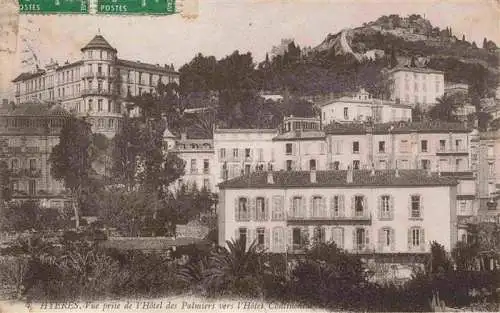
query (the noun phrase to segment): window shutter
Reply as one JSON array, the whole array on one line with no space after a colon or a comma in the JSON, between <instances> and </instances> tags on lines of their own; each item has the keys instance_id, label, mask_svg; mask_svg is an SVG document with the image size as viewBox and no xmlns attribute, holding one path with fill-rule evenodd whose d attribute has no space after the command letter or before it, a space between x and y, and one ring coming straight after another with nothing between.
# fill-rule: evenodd
<instances>
[{"instance_id":1,"label":"window shutter","mask_svg":"<svg viewBox=\"0 0 500 313\"><path fill-rule=\"evenodd\" d=\"M342 218L343 217L345 216L345 206L344 195L339 195L339 214Z\"/></svg>"},{"instance_id":2,"label":"window shutter","mask_svg":"<svg viewBox=\"0 0 500 313\"><path fill-rule=\"evenodd\" d=\"M352 250L355 251L357 250L356 232L356 228L354 228L352 232L352 240L353 244L352 246Z\"/></svg>"},{"instance_id":3,"label":"window shutter","mask_svg":"<svg viewBox=\"0 0 500 313\"><path fill-rule=\"evenodd\" d=\"M382 196L380 196L377 198L377 202L378 218L381 219L382 219L383 214L382 209Z\"/></svg>"},{"instance_id":4,"label":"window shutter","mask_svg":"<svg viewBox=\"0 0 500 313\"><path fill-rule=\"evenodd\" d=\"M366 217L369 215L368 204L367 197L363 196L362 200L363 202L363 211L362 215Z\"/></svg>"},{"instance_id":5,"label":"window shutter","mask_svg":"<svg viewBox=\"0 0 500 313\"><path fill-rule=\"evenodd\" d=\"M293 195L291 198L290 196L289 207L286 214L289 216L294 216L295 213L293 211Z\"/></svg>"},{"instance_id":6,"label":"window shutter","mask_svg":"<svg viewBox=\"0 0 500 313\"><path fill-rule=\"evenodd\" d=\"M269 228L266 227L264 233L265 246L266 250L270 251L270 232Z\"/></svg>"},{"instance_id":7,"label":"window shutter","mask_svg":"<svg viewBox=\"0 0 500 313\"><path fill-rule=\"evenodd\" d=\"M285 215L284 206L284 196L279 196L278 199L278 212L279 212L278 216L280 220L284 220L284 213Z\"/></svg>"},{"instance_id":8,"label":"window shutter","mask_svg":"<svg viewBox=\"0 0 500 313\"><path fill-rule=\"evenodd\" d=\"M318 212L313 212L313 208L314 196L311 196L309 202L309 207L307 211L306 212L305 218L306 217L311 217L316 216L314 215Z\"/></svg>"},{"instance_id":9,"label":"window shutter","mask_svg":"<svg viewBox=\"0 0 500 313\"><path fill-rule=\"evenodd\" d=\"M286 249L292 249L293 245L293 228L289 227L287 227L286 230L286 239L287 245Z\"/></svg>"},{"instance_id":10,"label":"window shutter","mask_svg":"<svg viewBox=\"0 0 500 313\"><path fill-rule=\"evenodd\" d=\"M425 233L424 229L422 228L421 227L419 231L420 239L420 249L421 251L425 251L426 250Z\"/></svg>"},{"instance_id":11,"label":"window shutter","mask_svg":"<svg viewBox=\"0 0 500 313\"><path fill-rule=\"evenodd\" d=\"M389 206L390 204L389 211L389 216L390 220L393 220L394 218L394 196L389 196Z\"/></svg>"},{"instance_id":12,"label":"window shutter","mask_svg":"<svg viewBox=\"0 0 500 313\"><path fill-rule=\"evenodd\" d=\"M294 144L293 143L291 144L292 148L292 155L295 156L296 154L296 148Z\"/></svg>"},{"instance_id":13,"label":"window shutter","mask_svg":"<svg viewBox=\"0 0 500 313\"><path fill-rule=\"evenodd\" d=\"M269 220L269 199L267 196L265 199L264 216L264 220Z\"/></svg>"},{"instance_id":14,"label":"window shutter","mask_svg":"<svg viewBox=\"0 0 500 313\"><path fill-rule=\"evenodd\" d=\"M328 215L326 209L326 198L324 197L322 197L320 201L320 207L321 213L321 217L327 217Z\"/></svg>"},{"instance_id":15,"label":"window shutter","mask_svg":"<svg viewBox=\"0 0 500 313\"><path fill-rule=\"evenodd\" d=\"M342 228L340 228L340 247L343 248L344 248L344 241L345 243L344 234L344 229Z\"/></svg>"},{"instance_id":16,"label":"window shutter","mask_svg":"<svg viewBox=\"0 0 500 313\"><path fill-rule=\"evenodd\" d=\"M300 202L301 203L300 208L300 217L306 217L307 208L306 201L305 197L301 197Z\"/></svg>"},{"instance_id":17,"label":"window shutter","mask_svg":"<svg viewBox=\"0 0 500 313\"><path fill-rule=\"evenodd\" d=\"M328 212L327 217L334 217L334 213L335 205L334 207L335 201L335 196L331 196L330 201L330 210Z\"/></svg>"},{"instance_id":18,"label":"window shutter","mask_svg":"<svg viewBox=\"0 0 500 313\"><path fill-rule=\"evenodd\" d=\"M250 228L247 228L247 235L246 250L248 250L248 249L253 242L254 242L254 238L256 231Z\"/></svg>"},{"instance_id":19,"label":"window shutter","mask_svg":"<svg viewBox=\"0 0 500 313\"><path fill-rule=\"evenodd\" d=\"M303 228L302 226L302 231L303 237L305 240L305 241L301 243L305 244L308 244L310 241L310 237L309 228L308 226L304 226Z\"/></svg>"},{"instance_id":20,"label":"window shutter","mask_svg":"<svg viewBox=\"0 0 500 313\"><path fill-rule=\"evenodd\" d=\"M355 217L355 196L352 196L351 199L351 216L354 217Z\"/></svg>"},{"instance_id":21,"label":"window shutter","mask_svg":"<svg viewBox=\"0 0 500 313\"><path fill-rule=\"evenodd\" d=\"M409 195L408 200L408 218L411 218L412 217L411 212L411 199L412 195Z\"/></svg>"},{"instance_id":22,"label":"window shutter","mask_svg":"<svg viewBox=\"0 0 500 313\"><path fill-rule=\"evenodd\" d=\"M422 218L424 218L424 206L423 202L424 203L422 195L419 196L420 204L420 218L424 219Z\"/></svg>"},{"instance_id":23,"label":"window shutter","mask_svg":"<svg viewBox=\"0 0 500 313\"><path fill-rule=\"evenodd\" d=\"M412 249L412 229L410 229L412 228L408 229L407 237L408 241L408 250L411 251Z\"/></svg>"},{"instance_id":24,"label":"window shutter","mask_svg":"<svg viewBox=\"0 0 500 313\"><path fill-rule=\"evenodd\" d=\"M235 203L234 208L235 218L234 216L235 221L240 221L239 216L239 211L238 198L235 198Z\"/></svg>"},{"instance_id":25,"label":"window shutter","mask_svg":"<svg viewBox=\"0 0 500 313\"><path fill-rule=\"evenodd\" d=\"M245 160L245 149L239 149L238 156L238 160Z\"/></svg>"},{"instance_id":26,"label":"window shutter","mask_svg":"<svg viewBox=\"0 0 500 313\"><path fill-rule=\"evenodd\" d=\"M368 248L369 243L370 245L370 229L366 227L365 230L365 243L367 246L366 248Z\"/></svg>"},{"instance_id":27,"label":"window shutter","mask_svg":"<svg viewBox=\"0 0 500 313\"><path fill-rule=\"evenodd\" d=\"M378 249L381 253L382 252L385 245L384 239L384 229L382 228L381 227L378 231Z\"/></svg>"},{"instance_id":28,"label":"window shutter","mask_svg":"<svg viewBox=\"0 0 500 313\"><path fill-rule=\"evenodd\" d=\"M249 214L247 220L256 220L256 198L254 197L250 198L247 198L249 203Z\"/></svg>"},{"instance_id":29,"label":"window shutter","mask_svg":"<svg viewBox=\"0 0 500 313\"><path fill-rule=\"evenodd\" d=\"M390 241L391 246L390 248L392 252L393 251L395 250L395 231L392 227L390 230L390 237L391 243Z\"/></svg>"}]
</instances>

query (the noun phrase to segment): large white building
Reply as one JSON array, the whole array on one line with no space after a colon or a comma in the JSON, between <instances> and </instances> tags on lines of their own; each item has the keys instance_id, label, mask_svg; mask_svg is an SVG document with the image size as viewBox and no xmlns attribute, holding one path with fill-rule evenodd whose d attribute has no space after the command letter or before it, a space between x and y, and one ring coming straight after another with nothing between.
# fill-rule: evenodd
<instances>
[{"instance_id":1,"label":"large white building","mask_svg":"<svg viewBox=\"0 0 500 313\"><path fill-rule=\"evenodd\" d=\"M370 121L376 123L383 123L401 121L411 121L412 117L412 109L410 105L405 103L400 103L396 101L390 101L373 98L366 90L362 89L360 91L348 96L343 96L323 103L321 107L321 115L323 126L333 122L350 123L356 121Z\"/></svg>"},{"instance_id":2,"label":"large white building","mask_svg":"<svg viewBox=\"0 0 500 313\"><path fill-rule=\"evenodd\" d=\"M128 60L118 58L118 51L109 44L103 36L97 34L88 44L81 48L82 59L72 62L67 62L61 65L55 62L48 64L45 69L38 69L34 72L28 73L22 73L14 79L16 104L38 101L42 102L59 103L68 111L80 116L87 116L89 121L93 126L93 131L102 133L109 137L113 137L121 123L121 119L126 110L127 97L153 92L160 81L164 84L179 82L179 74L169 65L163 66Z\"/></svg>"},{"instance_id":3,"label":"large white building","mask_svg":"<svg viewBox=\"0 0 500 313\"><path fill-rule=\"evenodd\" d=\"M252 173L223 182L219 186L220 190L218 218L219 242L240 238L248 243L255 241L270 252L283 253L299 253L314 240L324 242L332 240L339 246L349 251L361 253L416 253L429 252L430 241L437 241L450 251L457 241L457 222L456 201L457 183L455 179L422 170L348 170L333 171L273 171Z\"/></svg>"},{"instance_id":4,"label":"large white building","mask_svg":"<svg viewBox=\"0 0 500 313\"><path fill-rule=\"evenodd\" d=\"M437 103L436 99L442 97L444 93L444 72L427 68L409 67L396 67L388 71L390 86L391 100L398 101L401 103L415 105L420 105L424 108Z\"/></svg>"}]
</instances>

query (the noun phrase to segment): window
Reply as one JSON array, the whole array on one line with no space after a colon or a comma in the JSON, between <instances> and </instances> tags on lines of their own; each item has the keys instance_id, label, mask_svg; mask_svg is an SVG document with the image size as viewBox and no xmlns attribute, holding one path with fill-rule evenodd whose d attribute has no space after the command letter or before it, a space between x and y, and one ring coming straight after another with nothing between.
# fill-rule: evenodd
<instances>
[{"instance_id":1,"label":"window","mask_svg":"<svg viewBox=\"0 0 500 313\"><path fill-rule=\"evenodd\" d=\"M384 227L380 229L378 234L379 236L378 240L379 240L378 244L381 251L389 251L394 250L395 244L394 231L392 228L388 227Z\"/></svg>"},{"instance_id":2,"label":"window","mask_svg":"<svg viewBox=\"0 0 500 313\"><path fill-rule=\"evenodd\" d=\"M37 166L36 164L36 162L37 164L36 159L30 159L29 162L29 166L30 170L36 170Z\"/></svg>"},{"instance_id":3,"label":"window","mask_svg":"<svg viewBox=\"0 0 500 313\"><path fill-rule=\"evenodd\" d=\"M319 226L314 229L314 239L319 243L325 243L326 241L326 237L325 228Z\"/></svg>"},{"instance_id":4,"label":"window","mask_svg":"<svg viewBox=\"0 0 500 313\"><path fill-rule=\"evenodd\" d=\"M301 228L295 227L292 231L292 241L293 249L298 249L302 248L302 247L305 242L304 243L305 232L303 232Z\"/></svg>"},{"instance_id":5,"label":"window","mask_svg":"<svg viewBox=\"0 0 500 313\"><path fill-rule=\"evenodd\" d=\"M284 231L283 227L274 227L273 230L273 252L284 252L285 250L285 246Z\"/></svg>"},{"instance_id":6,"label":"window","mask_svg":"<svg viewBox=\"0 0 500 313\"><path fill-rule=\"evenodd\" d=\"M204 159L203 162L203 172L204 174L208 174L209 172L209 161L208 159Z\"/></svg>"},{"instance_id":7,"label":"window","mask_svg":"<svg viewBox=\"0 0 500 313\"><path fill-rule=\"evenodd\" d=\"M247 229L243 227L241 228L239 228L239 240L245 245L246 245L247 239Z\"/></svg>"},{"instance_id":8,"label":"window","mask_svg":"<svg viewBox=\"0 0 500 313\"><path fill-rule=\"evenodd\" d=\"M93 57L93 52L94 51L90 50L89 49L88 54L89 59L92 59Z\"/></svg>"},{"instance_id":9,"label":"window","mask_svg":"<svg viewBox=\"0 0 500 313\"><path fill-rule=\"evenodd\" d=\"M220 159L225 159L226 157L226 150L225 148L221 148L219 151L219 155Z\"/></svg>"},{"instance_id":10,"label":"window","mask_svg":"<svg viewBox=\"0 0 500 313\"><path fill-rule=\"evenodd\" d=\"M355 229L354 244L354 249L357 250L362 250L366 247L367 239L367 233L365 229L363 228L357 228Z\"/></svg>"},{"instance_id":11,"label":"window","mask_svg":"<svg viewBox=\"0 0 500 313\"><path fill-rule=\"evenodd\" d=\"M309 168L311 171L315 171L316 169L316 160L312 159L309 162Z\"/></svg>"},{"instance_id":12,"label":"window","mask_svg":"<svg viewBox=\"0 0 500 313\"><path fill-rule=\"evenodd\" d=\"M379 141L378 146L379 153L385 153L385 141Z\"/></svg>"},{"instance_id":13,"label":"window","mask_svg":"<svg viewBox=\"0 0 500 313\"><path fill-rule=\"evenodd\" d=\"M311 201L312 207L312 216L315 217L326 217L326 215L323 209L323 204L322 197L320 196L313 196Z\"/></svg>"},{"instance_id":14,"label":"window","mask_svg":"<svg viewBox=\"0 0 500 313\"><path fill-rule=\"evenodd\" d=\"M358 141L354 141L352 144L352 148L353 154L359 154L360 150L359 146L359 142Z\"/></svg>"},{"instance_id":15,"label":"window","mask_svg":"<svg viewBox=\"0 0 500 313\"><path fill-rule=\"evenodd\" d=\"M359 170L360 168L360 161L358 160L353 160L353 169L355 170Z\"/></svg>"},{"instance_id":16,"label":"window","mask_svg":"<svg viewBox=\"0 0 500 313\"><path fill-rule=\"evenodd\" d=\"M421 162L421 168L427 170L431 169L430 168L430 160L424 159L422 159Z\"/></svg>"},{"instance_id":17,"label":"window","mask_svg":"<svg viewBox=\"0 0 500 313\"><path fill-rule=\"evenodd\" d=\"M423 229L419 227L413 227L409 229L408 238L409 249L412 250L416 248L420 248L421 249L425 248L425 240L424 229Z\"/></svg>"},{"instance_id":18,"label":"window","mask_svg":"<svg viewBox=\"0 0 500 313\"><path fill-rule=\"evenodd\" d=\"M440 140L439 143L439 150L441 151L445 151L446 147L446 140Z\"/></svg>"},{"instance_id":19,"label":"window","mask_svg":"<svg viewBox=\"0 0 500 313\"><path fill-rule=\"evenodd\" d=\"M293 197L292 202L292 216L295 217L303 217L302 202L302 197L300 197L296 196L298 197Z\"/></svg>"},{"instance_id":20,"label":"window","mask_svg":"<svg viewBox=\"0 0 500 313\"><path fill-rule=\"evenodd\" d=\"M343 248L344 246L344 229L340 227L336 227L332 228L332 239L339 248Z\"/></svg>"},{"instance_id":21,"label":"window","mask_svg":"<svg viewBox=\"0 0 500 313\"><path fill-rule=\"evenodd\" d=\"M403 169L409 169L409 161L405 159L401 160L400 161L400 165L401 163L400 168Z\"/></svg>"},{"instance_id":22,"label":"window","mask_svg":"<svg viewBox=\"0 0 500 313\"><path fill-rule=\"evenodd\" d=\"M364 208L365 204L364 201L364 197L359 195L354 197L354 216L357 217L362 217L364 214Z\"/></svg>"},{"instance_id":23,"label":"window","mask_svg":"<svg viewBox=\"0 0 500 313\"><path fill-rule=\"evenodd\" d=\"M292 160L286 160L286 170L288 171L292 171Z\"/></svg>"},{"instance_id":24,"label":"window","mask_svg":"<svg viewBox=\"0 0 500 313\"><path fill-rule=\"evenodd\" d=\"M464 164L463 159L456 159L456 171L460 171L462 170L463 162Z\"/></svg>"},{"instance_id":25,"label":"window","mask_svg":"<svg viewBox=\"0 0 500 313\"><path fill-rule=\"evenodd\" d=\"M11 162L11 169L13 170L17 170L19 167L19 160L17 159L12 159Z\"/></svg>"},{"instance_id":26,"label":"window","mask_svg":"<svg viewBox=\"0 0 500 313\"><path fill-rule=\"evenodd\" d=\"M251 171L251 165L249 164L245 164L244 171L245 175L249 175Z\"/></svg>"},{"instance_id":27,"label":"window","mask_svg":"<svg viewBox=\"0 0 500 313\"><path fill-rule=\"evenodd\" d=\"M261 247L265 246L265 228L261 227L258 227L256 231L257 235L257 245L261 246Z\"/></svg>"},{"instance_id":28,"label":"window","mask_svg":"<svg viewBox=\"0 0 500 313\"><path fill-rule=\"evenodd\" d=\"M385 170L383 169L387 169L387 164L386 160L379 160L379 168Z\"/></svg>"},{"instance_id":29,"label":"window","mask_svg":"<svg viewBox=\"0 0 500 313\"><path fill-rule=\"evenodd\" d=\"M197 171L197 160L195 159L191 159L190 162L190 172L192 173L196 173Z\"/></svg>"},{"instance_id":30,"label":"window","mask_svg":"<svg viewBox=\"0 0 500 313\"><path fill-rule=\"evenodd\" d=\"M461 213L465 213L467 208L467 201L465 200L460 200L459 203L459 210Z\"/></svg>"},{"instance_id":31,"label":"window","mask_svg":"<svg viewBox=\"0 0 500 313\"><path fill-rule=\"evenodd\" d=\"M349 118L348 108L346 107L344 107L343 111L344 115L344 119L346 120L350 119Z\"/></svg>"},{"instance_id":32,"label":"window","mask_svg":"<svg viewBox=\"0 0 500 313\"><path fill-rule=\"evenodd\" d=\"M292 144L290 143L288 143L285 145L286 149L286 155L291 155L293 150L292 148Z\"/></svg>"},{"instance_id":33,"label":"window","mask_svg":"<svg viewBox=\"0 0 500 313\"><path fill-rule=\"evenodd\" d=\"M488 173L490 177L494 176L495 174L495 164L493 162L489 162L488 165Z\"/></svg>"},{"instance_id":34,"label":"window","mask_svg":"<svg viewBox=\"0 0 500 313\"><path fill-rule=\"evenodd\" d=\"M259 220L267 220L267 211L265 203L265 199L262 197L257 197L256 200L256 219Z\"/></svg>"},{"instance_id":35,"label":"window","mask_svg":"<svg viewBox=\"0 0 500 313\"><path fill-rule=\"evenodd\" d=\"M99 63L98 66L97 71L100 75L102 72L102 64Z\"/></svg>"},{"instance_id":36,"label":"window","mask_svg":"<svg viewBox=\"0 0 500 313\"><path fill-rule=\"evenodd\" d=\"M342 211L343 207L343 196L341 195L336 195L334 196L333 196L331 201L332 201L331 205L332 215L335 217L339 217L343 215Z\"/></svg>"},{"instance_id":37,"label":"window","mask_svg":"<svg viewBox=\"0 0 500 313\"><path fill-rule=\"evenodd\" d=\"M237 218L236 220L247 220L249 219L249 215L248 208L247 198L241 197L238 199Z\"/></svg>"},{"instance_id":38,"label":"window","mask_svg":"<svg viewBox=\"0 0 500 313\"><path fill-rule=\"evenodd\" d=\"M103 101L102 99L98 99L98 112L102 112L103 108Z\"/></svg>"},{"instance_id":39,"label":"window","mask_svg":"<svg viewBox=\"0 0 500 313\"><path fill-rule=\"evenodd\" d=\"M426 140L421 140L421 152L428 152L428 141Z\"/></svg>"},{"instance_id":40,"label":"window","mask_svg":"<svg viewBox=\"0 0 500 313\"><path fill-rule=\"evenodd\" d=\"M30 180L29 183L28 190L28 194L31 195L35 195L36 193L36 180Z\"/></svg>"},{"instance_id":41,"label":"window","mask_svg":"<svg viewBox=\"0 0 500 313\"><path fill-rule=\"evenodd\" d=\"M88 101L88 111L91 112L93 111L93 101L94 100L90 99Z\"/></svg>"},{"instance_id":42,"label":"window","mask_svg":"<svg viewBox=\"0 0 500 313\"><path fill-rule=\"evenodd\" d=\"M392 204L392 198L388 195L382 195L379 200L380 219L392 219L392 209L393 211Z\"/></svg>"},{"instance_id":43,"label":"window","mask_svg":"<svg viewBox=\"0 0 500 313\"><path fill-rule=\"evenodd\" d=\"M459 151L463 149L462 145L462 141L461 139L457 139L456 141L455 139L455 147L456 151Z\"/></svg>"},{"instance_id":44,"label":"window","mask_svg":"<svg viewBox=\"0 0 500 313\"><path fill-rule=\"evenodd\" d=\"M238 149L237 148L233 148L233 158L236 159L238 158Z\"/></svg>"},{"instance_id":45,"label":"window","mask_svg":"<svg viewBox=\"0 0 500 313\"><path fill-rule=\"evenodd\" d=\"M250 148L246 148L245 151L245 158L250 158L251 156L251 150Z\"/></svg>"},{"instance_id":46,"label":"window","mask_svg":"<svg viewBox=\"0 0 500 313\"><path fill-rule=\"evenodd\" d=\"M418 195L413 195L411 196L410 211L410 217L413 218L421 218L421 197Z\"/></svg>"},{"instance_id":47,"label":"window","mask_svg":"<svg viewBox=\"0 0 500 313\"><path fill-rule=\"evenodd\" d=\"M114 127L114 121L113 119L109 119L108 122L108 128L113 129Z\"/></svg>"}]
</instances>

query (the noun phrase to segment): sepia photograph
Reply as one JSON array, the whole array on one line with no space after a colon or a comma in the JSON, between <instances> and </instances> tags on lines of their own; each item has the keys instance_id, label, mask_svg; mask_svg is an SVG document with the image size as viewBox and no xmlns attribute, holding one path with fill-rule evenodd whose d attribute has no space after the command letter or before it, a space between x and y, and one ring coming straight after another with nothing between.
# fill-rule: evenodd
<instances>
[{"instance_id":1,"label":"sepia photograph","mask_svg":"<svg viewBox=\"0 0 500 313\"><path fill-rule=\"evenodd\" d=\"M0 22L0 313L49 312L181 312L499 312L500 306L500 46L500 2L491 0L409 1L379 0L206 0L1 0Z\"/></svg>"}]
</instances>

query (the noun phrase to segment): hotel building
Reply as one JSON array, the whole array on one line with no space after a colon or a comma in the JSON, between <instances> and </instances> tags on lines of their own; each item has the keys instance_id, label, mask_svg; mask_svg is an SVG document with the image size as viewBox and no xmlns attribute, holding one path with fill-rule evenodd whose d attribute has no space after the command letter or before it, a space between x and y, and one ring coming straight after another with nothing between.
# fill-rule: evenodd
<instances>
[{"instance_id":1,"label":"hotel building","mask_svg":"<svg viewBox=\"0 0 500 313\"><path fill-rule=\"evenodd\" d=\"M67 62L61 65L53 61L43 69L38 69L34 72L20 74L12 81L15 85L15 96L17 104L32 101L47 102L60 104L64 109L79 116L87 116L94 132L102 133L112 138L121 124L121 119L127 108L127 97L139 95L143 93L153 92L159 82L166 84L174 82L179 83L179 73L175 71L172 66L163 66L122 59L118 58L118 51L109 44L103 36L97 34L88 44L81 48L82 59L72 62Z\"/></svg>"},{"instance_id":2,"label":"hotel building","mask_svg":"<svg viewBox=\"0 0 500 313\"><path fill-rule=\"evenodd\" d=\"M404 253L417 254L429 251L430 242L437 241L450 251L457 241L457 226L456 197L457 183L455 179L425 170L355 170L350 169L334 171L293 171L255 172L220 183L220 199L218 216L219 242L239 238L249 243L256 240L257 244L275 253L302 253L306 246L315 240L322 242L333 240L340 247L352 252L363 253Z\"/></svg>"}]
</instances>

